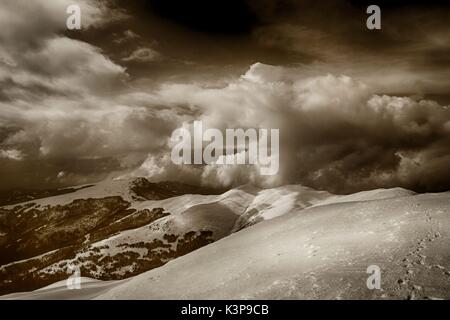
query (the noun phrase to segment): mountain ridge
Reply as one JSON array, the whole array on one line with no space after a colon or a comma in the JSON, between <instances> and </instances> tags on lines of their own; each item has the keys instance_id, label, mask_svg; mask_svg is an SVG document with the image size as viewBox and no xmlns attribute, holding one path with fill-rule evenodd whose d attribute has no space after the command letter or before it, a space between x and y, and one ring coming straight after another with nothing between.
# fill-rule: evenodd
<instances>
[{"instance_id":1,"label":"mountain ridge","mask_svg":"<svg viewBox=\"0 0 450 320\"><path fill-rule=\"evenodd\" d=\"M182 256L195 254L216 243L231 239L242 232L248 234L255 226L272 224L292 216L302 216L311 210L326 211L332 208L363 206L375 206L386 201L394 203L402 202L406 208L408 201L422 196L406 189L400 188L370 190L348 195L335 195L299 185L289 185L268 189L245 185L217 194L188 194L186 185L170 183L154 184L142 178L116 181L108 181L71 193L24 203L12 207L0 207L0 249L12 241L5 241L5 228L6 216L19 215L54 217L49 219L50 226L36 224L28 226L27 233L31 238L45 230L56 231L55 223L66 228L67 219L72 216L72 225L79 225L77 242L69 248L50 248L45 252L0 264L0 292L7 293L34 290L67 278L70 266L78 266L83 276L103 280L127 281L152 270L164 269L167 262L177 263ZM17 254L23 243L9 251ZM29 270L34 270L32 278L25 276ZM44 243L39 236L32 244ZM25 222L13 224L16 229ZM91 291L95 291L95 284L90 284ZM75 214L77 206L84 209ZM69 212L69 217L60 213L65 211Z\"/></svg>"}]
</instances>

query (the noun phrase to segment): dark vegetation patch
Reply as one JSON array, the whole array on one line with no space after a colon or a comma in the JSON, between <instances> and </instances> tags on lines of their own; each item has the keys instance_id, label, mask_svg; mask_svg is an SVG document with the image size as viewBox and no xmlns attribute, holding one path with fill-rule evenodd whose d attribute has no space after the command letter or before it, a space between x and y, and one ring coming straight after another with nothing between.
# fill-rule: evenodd
<instances>
[{"instance_id":1,"label":"dark vegetation patch","mask_svg":"<svg viewBox=\"0 0 450 320\"><path fill-rule=\"evenodd\" d=\"M91 244L111 237L123 231L138 228L150 224L170 214L161 208L138 210L131 208L131 204L118 195L100 198L77 199L68 204L51 206L38 206L33 203L19 204L9 209L0 206L0 295L15 292L34 290L69 277L68 264L80 267L81 275L103 280L123 279L160 266L175 258L197 249L214 241L212 231L190 231L179 234L165 234L159 239L143 239L139 242L121 244L110 253L108 245L100 246ZM159 200L186 194L220 194L227 190L205 188L170 182L151 183L146 178L138 178L131 182L130 187L134 200ZM71 188L54 191L24 192L6 196L0 195L0 203L3 205L72 192L79 190Z\"/></svg>"},{"instance_id":2,"label":"dark vegetation patch","mask_svg":"<svg viewBox=\"0 0 450 320\"><path fill-rule=\"evenodd\" d=\"M0 190L0 206L12 205L33 200L56 196L71 193L91 186L93 185L81 186L83 187L73 188L56 189L34 190L18 189L10 190Z\"/></svg>"},{"instance_id":3,"label":"dark vegetation patch","mask_svg":"<svg viewBox=\"0 0 450 320\"><path fill-rule=\"evenodd\" d=\"M44 286L49 283L66 278L68 274L38 275L38 271L59 261L73 259L78 253L88 249L91 243L107 238L121 231L141 227L170 214L160 208L139 210L130 209L130 203L117 196L98 199L78 199L66 205L36 207L33 203L16 207L10 209L0 208L0 265L4 266L0 268L0 294L19 291L25 289L29 290ZM9 266L5 265L13 262L17 262ZM44 255L34 259L32 258L40 255ZM30 259L22 262L18 260Z\"/></svg>"},{"instance_id":4,"label":"dark vegetation patch","mask_svg":"<svg viewBox=\"0 0 450 320\"><path fill-rule=\"evenodd\" d=\"M132 183L130 187L131 191L133 191L135 200L161 200L169 198L186 194L216 195L224 193L228 189L209 188L184 184L177 182L165 182L153 183L144 178L136 178Z\"/></svg>"}]
</instances>

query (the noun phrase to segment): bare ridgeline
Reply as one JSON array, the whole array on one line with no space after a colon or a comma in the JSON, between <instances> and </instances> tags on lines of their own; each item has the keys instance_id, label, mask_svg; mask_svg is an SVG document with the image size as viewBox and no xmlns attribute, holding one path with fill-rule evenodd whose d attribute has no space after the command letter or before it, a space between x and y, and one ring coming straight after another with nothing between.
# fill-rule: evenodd
<instances>
[{"instance_id":1,"label":"bare ridgeline","mask_svg":"<svg viewBox=\"0 0 450 320\"><path fill-rule=\"evenodd\" d=\"M450 4L428 0L426 7L418 1L377 1L377 6L366 0L320 1L241 0L193 1L164 0L96 1L1 0L0 5L0 299L450 299L450 76L450 28Z\"/></svg>"}]
</instances>

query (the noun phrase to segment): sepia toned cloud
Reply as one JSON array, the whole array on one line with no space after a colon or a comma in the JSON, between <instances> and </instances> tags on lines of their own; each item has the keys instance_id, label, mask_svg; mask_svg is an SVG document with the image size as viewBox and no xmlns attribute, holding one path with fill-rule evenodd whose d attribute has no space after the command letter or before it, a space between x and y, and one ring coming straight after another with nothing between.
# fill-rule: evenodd
<instances>
[{"instance_id":1,"label":"sepia toned cloud","mask_svg":"<svg viewBox=\"0 0 450 320\"><path fill-rule=\"evenodd\" d=\"M450 79L446 74L449 66L447 12L431 7L425 11L393 5L384 16L382 33L372 34L367 31L359 3L345 2L332 4L286 1L277 6L273 1L248 1L245 6L222 2L220 7L232 15L234 9L244 10L233 26L227 21L211 21L218 9L209 4L191 6L186 3L175 9L158 2L131 1L121 5L108 1L81 1L84 29L75 33L65 30L65 11L68 1L7 1L0 5L0 189L57 187L91 182L111 176L135 175L148 177L152 180L172 180L215 186L228 186L249 183L271 186L289 183L298 183L338 193L346 193L379 187L401 186L420 191L448 190L448 172L450 137ZM170 134L177 128L190 125L200 119L208 128L280 128L280 171L275 177L260 176L256 166L177 166L170 162ZM190 14L195 9L198 20L184 19L179 13ZM326 24L322 18L324 10L331 13ZM410 21L426 22L419 27L410 25Z\"/></svg>"}]
</instances>

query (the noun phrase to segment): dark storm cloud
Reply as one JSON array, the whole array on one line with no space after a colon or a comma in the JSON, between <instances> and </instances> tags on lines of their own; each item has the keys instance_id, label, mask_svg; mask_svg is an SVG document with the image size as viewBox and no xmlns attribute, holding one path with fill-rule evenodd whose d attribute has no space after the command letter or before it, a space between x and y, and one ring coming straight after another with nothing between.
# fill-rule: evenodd
<instances>
[{"instance_id":1,"label":"dark storm cloud","mask_svg":"<svg viewBox=\"0 0 450 320\"><path fill-rule=\"evenodd\" d=\"M248 33L258 22L258 18L251 10L251 9L245 1L235 0L218 0L214 1L202 0L189 1L175 0L147 0L146 2L150 10L159 16L197 31L215 34L235 34Z\"/></svg>"},{"instance_id":2,"label":"dark storm cloud","mask_svg":"<svg viewBox=\"0 0 450 320\"><path fill-rule=\"evenodd\" d=\"M255 61L276 65L309 64L315 62L325 63L334 68L340 64L350 65L348 69L341 68L341 73L353 68L350 63L360 63L379 71L381 65L400 65L413 70L443 71L443 67L450 67L448 60L450 28L446 22L450 17L450 12L445 5L439 6L439 1L425 2L430 5L420 5L420 1L404 6L401 1L386 1L380 3L382 11L382 31L369 31L366 27L366 4L362 1L265 0L229 1L141 1L137 0L119 4L133 17L121 27L115 24L112 32L91 32L88 41L98 43L117 61L127 67L132 76L162 80L169 78L206 77L210 74L220 77L241 74ZM104 35L125 32L129 29L138 35L140 40L112 47L113 40ZM122 61L137 52L157 52L159 63L149 58L143 59L146 63L135 64L136 60Z\"/></svg>"},{"instance_id":3,"label":"dark storm cloud","mask_svg":"<svg viewBox=\"0 0 450 320\"><path fill-rule=\"evenodd\" d=\"M78 33L65 30L65 8L71 1L19 1L5 0L0 5L0 188L59 186L91 182L112 175L146 175L154 180L170 179L213 185L233 185L250 182L271 186L286 183L299 183L340 193L387 186L403 186L420 191L447 190L450 136L449 91L450 13L446 6L403 5L400 1L382 2L382 31L372 31L366 29L365 1L258 0L238 1L89 1L78 1L82 6L84 29ZM202 167L176 166L171 163L169 137L175 128L189 125L195 120L203 120L206 126L223 129L256 127L281 128L280 175L262 178L253 167L211 165Z\"/></svg>"},{"instance_id":4,"label":"dark storm cloud","mask_svg":"<svg viewBox=\"0 0 450 320\"><path fill-rule=\"evenodd\" d=\"M374 60L383 60L386 64L400 58L414 66L421 58L423 65L433 65L428 61L422 58L429 56L430 51L448 52L448 42L444 40L450 32L447 22L450 17L450 11L436 5L422 6L411 4L405 7L401 6L401 2L391 1L381 2L382 22L382 30L370 31L366 28L366 10L367 6L348 1L286 1L289 5L289 13L283 10L284 14L279 14L279 10L262 9L273 7L270 4L279 2L267 0L260 3L261 13L267 23L253 30L259 40L269 46L281 47L287 50L311 55L317 60L328 62L342 62L352 60L370 62Z\"/></svg>"}]
</instances>

